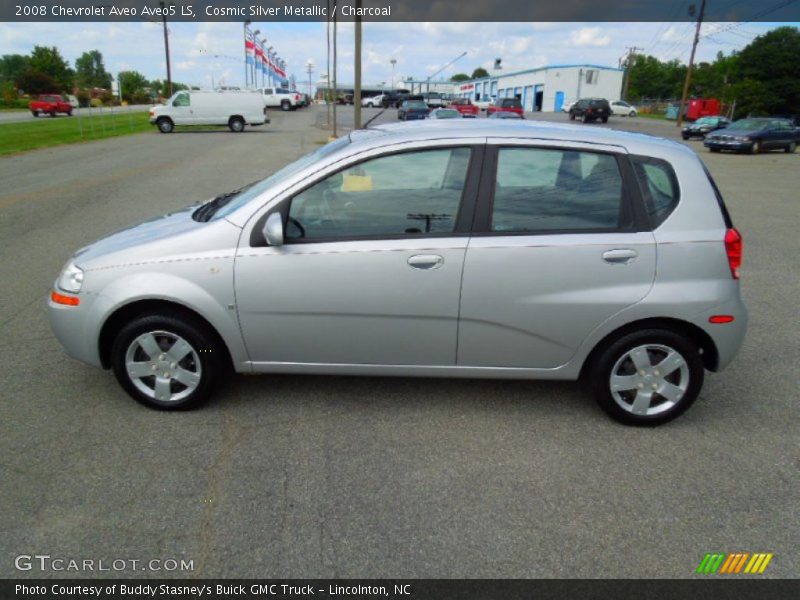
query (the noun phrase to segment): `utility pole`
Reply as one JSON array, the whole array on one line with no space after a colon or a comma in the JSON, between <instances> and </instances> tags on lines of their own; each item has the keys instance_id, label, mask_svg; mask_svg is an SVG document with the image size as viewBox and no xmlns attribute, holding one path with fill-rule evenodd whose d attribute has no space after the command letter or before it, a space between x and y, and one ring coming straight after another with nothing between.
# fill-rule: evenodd
<instances>
[{"instance_id":1,"label":"utility pole","mask_svg":"<svg viewBox=\"0 0 800 600\"><path fill-rule=\"evenodd\" d=\"M704 16L706 0L702 0L695 33L686 76L683 89L677 122L678 127L682 127L685 106L690 85L693 66L696 49L699 42L700 31ZM690 8L690 16L694 11L694 4Z\"/></svg>"},{"instance_id":2,"label":"utility pole","mask_svg":"<svg viewBox=\"0 0 800 600\"><path fill-rule=\"evenodd\" d=\"M327 116L327 125L331 126L330 85L331 87L331 63L330 24L331 6L330 4L331 0L327 0L326 25L327 59L326 82L326 88L325 93Z\"/></svg>"},{"instance_id":3,"label":"utility pole","mask_svg":"<svg viewBox=\"0 0 800 600\"><path fill-rule=\"evenodd\" d=\"M630 72L632 65L633 59L638 50L643 50L643 48L639 48L635 46L627 48L628 52L624 62L625 67L624 76L623 74L624 82L622 96L623 101L628 99L628 92L630 81Z\"/></svg>"},{"instance_id":4,"label":"utility pole","mask_svg":"<svg viewBox=\"0 0 800 600\"><path fill-rule=\"evenodd\" d=\"M248 19L244 21L243 39L244 45L244 66L245 72L244 89L248 89L249 79L249 71L247 63L247 47L246 43L247 37L247 31L248 25L252 22Z\"/></svg>"},{"instance_id":5,"label":"utility pole","mask_svg":"<svg viewBox=\"0 0 800 600\"><path fill-rule=\"evenodd\" d=\"M360 14L362 6L362 0L356 0L356 8L355 29L355 41L354 88L353 103L354 101L354 129L360 129L362 125L361 114L361 69L362 65L361 61L362 47L362 18Z\"/></svg>"},{"instance_id":6,"label":"utility pole","mask_svg":"<svg viewBox=\"0 0 800 600\"><path fill-rule=\"evenodd\" d=\"M171 69L170 61L169 40L167 22L165 1L159 3L162 10L162 15L164 39L165 47L166 61L167 75L168 97L171 97L173 92L172 88Z\"/></svg>"}]
</instances>

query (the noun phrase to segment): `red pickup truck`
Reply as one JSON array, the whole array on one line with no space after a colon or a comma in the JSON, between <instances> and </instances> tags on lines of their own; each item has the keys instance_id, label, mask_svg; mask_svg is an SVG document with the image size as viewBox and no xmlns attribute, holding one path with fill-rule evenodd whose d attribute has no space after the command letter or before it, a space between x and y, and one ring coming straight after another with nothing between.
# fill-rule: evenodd
<instances>
[{"instance_id":1,"label":"red pickup truck","mask_svg":"<svg viewBox=\"0 0 800 600\"><path fill-rule=\"evenodd\" d=\"M456 98L451 101L451 103L446 107L457 110L463 117L478 117L480 110L477 106L472 104L468 98Z\"/></svg>"},{"instance_id":2,"label":"red pickup truck","mask_svg":"<svg viewBox=\"0 0 800 600\"><path fill-rule=\"evenodd\" d=\"M42 114L48 114L52 117L55 117L57 113L64 113L71 117L72 113L72 107L70 103L60 95L54 94L44 94L39 96L38 100L31 101L28 106L35 118Z\"/></svg>"},{"instance_id":3,"label":"red pickup truck","mask_svg":"<svg viewBox=\"0 0 800 600\"><path fill-rule=\"evenodd\" d=\"M487 109L487 115L491 115L492 113L501 111L508 112L513 112L523 116L524 118L524 112L520 100L516 98L502 98L496 100L494 104L490 105Z\"/></svg>"}]
</instances>

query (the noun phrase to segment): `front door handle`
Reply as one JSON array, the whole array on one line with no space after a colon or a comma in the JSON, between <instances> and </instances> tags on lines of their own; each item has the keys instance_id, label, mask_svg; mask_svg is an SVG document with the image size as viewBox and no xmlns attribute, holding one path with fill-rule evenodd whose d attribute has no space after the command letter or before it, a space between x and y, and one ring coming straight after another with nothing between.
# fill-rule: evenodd
<instances>
[{"instance_id":1,"label":"front door handle","mask_svg":"<svg viewBox=\"0 0 800 600\"><path fill-rule=\"evenodd\" d=\"M609 263L616 264L626 264L630 262L638 256L638 252L633 249L615 249L604 252L602 255L603 260Z\"/></svg>"},{"instance_id":2,"label":"front door handle","mask_svg":"<svg viewBox=\"0 0 800 600\"><path fill-rule=\"evenodd\" d=\"M414 255L409 258L407 262L412 268L423 270L429 270L439 268L444 262L444 258L439 255Z\"/></svg>"}]
</instances>

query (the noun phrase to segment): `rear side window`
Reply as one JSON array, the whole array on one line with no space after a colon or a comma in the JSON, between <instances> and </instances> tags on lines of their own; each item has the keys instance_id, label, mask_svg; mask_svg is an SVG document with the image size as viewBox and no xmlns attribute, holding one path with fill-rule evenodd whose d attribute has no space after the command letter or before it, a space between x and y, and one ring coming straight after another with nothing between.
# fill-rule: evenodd
<instances>
[{"instance_id":1,"label":"rear side window","mask_svg":"<svg viewBox=\"0 0 800 600\"><path fill-rule=\"evenodd\" d=\"M615 157L608 154L555 149L533 148L501 148L499 152L492 213L491 231L496 232L533 232L615 230L628 224L623 199L622 177Z\"/></svg>"},{"instance_id":2,"label":"rear side window","mask_svg":"<svg viewBox=\"0 0 800 600\"><path fill-rule=\"evenodd\" d=\"M640 184L649 220L653 229L659 227L673 211L679 202L680 194L676 176L671 166L665 161L648 157L632 157L633 166Z\"/></svg>"}]
</instances>

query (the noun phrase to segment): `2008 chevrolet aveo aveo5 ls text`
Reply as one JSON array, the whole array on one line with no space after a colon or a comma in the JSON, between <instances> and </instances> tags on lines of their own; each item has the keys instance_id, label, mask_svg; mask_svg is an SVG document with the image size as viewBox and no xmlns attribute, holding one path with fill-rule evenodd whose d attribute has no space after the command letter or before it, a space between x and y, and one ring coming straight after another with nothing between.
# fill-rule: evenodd
<instances>
[{"instance_id":1,"label":"2008 chevrolet aveo aveo5 ls text","mask_svg":"<svg viewBox=\"0 0 800 600\"><path fill-rule=\"evenodd\" d=\"M708 172L694 152L678 143L642 135L538 123L434 121L361 130L318 149L262 181L105 238L75 253L58 277L48 303L52 329L71 356L113 370L124 390L147 406L166 409L190 408L208 398L227 372L585 380L602 408L619 422L652 426L678 416L697 399L706 370L718 371L730 363L743 341L747 318L738 287L743 243Z\"/></svg>"}]
</instances>

